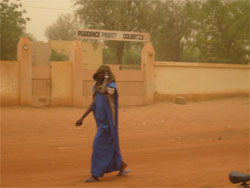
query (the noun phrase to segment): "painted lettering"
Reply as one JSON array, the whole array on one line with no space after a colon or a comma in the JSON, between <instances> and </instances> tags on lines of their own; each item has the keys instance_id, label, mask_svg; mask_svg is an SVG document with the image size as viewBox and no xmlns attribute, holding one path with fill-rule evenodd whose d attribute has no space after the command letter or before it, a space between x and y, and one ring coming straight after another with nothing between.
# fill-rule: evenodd
<instances>
[{"instance_id":1,"label":"painted lettering","mask_svg":"<svg viewBox=\"0 0 250 188\"><path fill-rule=\"evenodd\" d=\"M95 37L99 38L100 36L100 32L85 31L78 31L78 36L85 37Z\"/></svg>"},{"instance_id":2,"label":"painted lettering","mask_svg":"<svg viewBox=\"0 0 250 188\"><path fill-rule=\"evenodd\" d=\"M143 40L144 38L142 34L130 34L124 33L123 35L123 39L139 40Z\"/></svg>"},{"instance_id":3,"label":"painted lettering","mask_svg":"<svg viewBox=\"0 0 250 188\"><path fill-rule=\"evenodd\" d=\"M116 33L104 32L102 32L102 37L107 38L116 38Z\"/></svg>"}]
</instances>

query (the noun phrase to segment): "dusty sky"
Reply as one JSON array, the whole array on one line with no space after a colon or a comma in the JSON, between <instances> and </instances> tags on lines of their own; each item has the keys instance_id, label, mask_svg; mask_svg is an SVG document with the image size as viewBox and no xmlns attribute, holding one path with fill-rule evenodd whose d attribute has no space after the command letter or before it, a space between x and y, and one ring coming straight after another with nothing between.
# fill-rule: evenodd
<instances>
[{"instance_id":1,"label":"dusty sky","mask_svg":"<svg viewBox=\"0 0 250 188\"><path fill-rule=\"evenodd\" d=\"M29 33L33 34L33 35L38 41L42 41L46 42L47 40L44 34L45 32L45 28L49 25L56 21L57 18L62 14L73 13L74 8L71 0L21 0L24 9L27 11L26 16L28 16L32 20L27 23L26 27L26 31Z\"/></svg>"}]
</instances>

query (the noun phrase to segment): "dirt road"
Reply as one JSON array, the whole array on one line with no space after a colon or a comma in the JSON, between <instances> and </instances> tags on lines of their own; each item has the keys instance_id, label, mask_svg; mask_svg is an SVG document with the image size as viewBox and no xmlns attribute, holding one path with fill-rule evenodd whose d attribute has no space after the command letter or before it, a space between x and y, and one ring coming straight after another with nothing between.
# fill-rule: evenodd
<instances>
[{"instance_id":1,"label":"dirt road","mask_svg":"<svg viewBox=\"0 0 250 188\"><path fill-rule=\"evenodd\" d=\"M125 177L116 177L116 172L105 175L98 183L88 184L83 181L89 176L93 137L94 139L96 127L93 115L88 116L82 127L75 127L74 123L82 114L85 109L75 108L43 108L1 107L1 187L37 187L41 188L54 187L182 187L237 187L229 182L228 175L231 170L236 170L249 173L249 98L230 98L224 99L178 105L166 102L146 106L126 107L120 107L119 115L120 144L124 160L128 163L133 172Z\"/></svg>"}]
</instances>

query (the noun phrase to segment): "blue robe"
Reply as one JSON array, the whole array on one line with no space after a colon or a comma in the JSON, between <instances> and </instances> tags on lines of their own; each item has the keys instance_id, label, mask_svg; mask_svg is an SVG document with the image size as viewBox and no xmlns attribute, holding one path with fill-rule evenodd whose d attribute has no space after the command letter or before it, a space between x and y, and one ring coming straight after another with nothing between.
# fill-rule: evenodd
<instances>
[{"instance_id":1,"label":"blue robe","mask_svg":"<svg viewBox=\"0 0 250 188\"><path fill-rule=\"evenodd\" d=\"M94 140L93 146L93 150L91 164L91 174L97 177L102 177L106 173L120 170L122 161L122 158L119 146L118 127L118 94L117 89L114 94L115 112L115 116L113 119L112 111L109 104L107 97L97 91L96 94L96 104L93 108L94 116L96 121L97 127L97 133ZM111 82L108 86L116 89L116 85L115 82ZM95 86L94 89L95 91Z\"/></svg>"}]
</instances>

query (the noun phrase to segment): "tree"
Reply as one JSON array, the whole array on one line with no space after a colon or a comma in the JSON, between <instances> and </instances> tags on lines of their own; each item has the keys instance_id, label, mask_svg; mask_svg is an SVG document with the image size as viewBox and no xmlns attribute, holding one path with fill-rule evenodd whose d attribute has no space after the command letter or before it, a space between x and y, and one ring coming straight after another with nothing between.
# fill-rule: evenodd
<instances>
[{"instance_id":1,"label":"tree","mask_svg":"<svg viewBox=\"0 0 250 188\"><path fill-rule=\"evenodd\" d=\"M63 15L59 16L57 20L45 29L45 36L50 40L74 40L75 38L76 32L79 26L78 22L73 17L71 14L61 14Z\"/></svg>"},{"instance_id":2,"label":"tree","mask_svg":"<svg viewBox=\"0 0 250 188\"><path fill-rule=\"evenodd\" d=\"M80 19L85 28L96 29L112 30L123 31L131 31L144 32L148 31L148 19L150 15L149 13L152 7L150 6L152 2L148 1L128 0L124 1L104 0L100 1L86 0L74 0L75 4L77 8L76 14ZM124 50L129 43L127 42L108 41L104 41L105 45L113 51L115 52L116 60L118 64L122 64L122 61Z\"/></svg>"},{"instance_id":3,"label":"tree","mask_svg":"<svg viewBox=\"0 0 250 188\"><path fill-rule=\"evenodd\" d=\"M249 63L249 51L250 47L249 42L249 0L151 0L146 1L130 0L123 0L119 1L109 0L73 0L77 9L76 14L80 19L85 28L95 29L133 31L142 32L149 32L156 52L156 59L164 61L188 61L205 62L228 63ZM112 58L116 57L116 61L121 65L124 54L125 49L131 49L131 43L127 42L123 42L105 41L105 59L113 62Z\"/></svg>"},{"instance_id":4,"label":"tree","mask_svg":"<svg viewBox=\"0 0 250 188\"><path fill-rule=\"evenodd\" d=\"M198 13L194 19L196 20L196 32L193 43L200 51L200 60L206 62L229 63L239 63L244 64L249 63L249 0L215 0L211 1L207 0L205 1L201 1L199 6L196 10Z\"/></svg>"},{"instance_id":5,"label":"tree","mask_svg":"<svg viewBox=\"0 0 250 188\"><path fill-rule=\"evenodd\" d=\"M188 9L191 2L185 1L177 1L163 0L161 1L157 1L152 18L151 38L155 48L156 54L156 59L160 60L169 61L181 61L182 59L185 38L190 34L191 20L190 13Z\"/></svg>"},{"instance_id":6,"label":"tree","mask_svg":"<svg viewBox=\"0 0 250 188\"><path fill-rule=\"evenodd\" d=\"M38 40L34 37L34 35L30 33L25 32L24 31L23 36L28 38L31 42L34 42Z\"/></svg>"},{"instance_id":7,"label":"tree","mask_svg":"<svg viewBox=\"0 0 250 188\"><path fill-rule=\"evenodd\" d=\"M0 45L1 51L0 56L1 60L16 60L17 52L16 54L17 48L17 44L20 38L24 33L25 32L26 22L29 21L29 18L23 16L27 12L24 10L20 10L21 7L22 9L22 4L18 0L14 3L10 3L9 0L2 0L0 4L0 21L1 25L0 36L1 47Z\"/></svg>"},{"instance_id":8,"label":"tree","mask_svg":"<svg viewBox=\"0 0 250 188\"><path fill-rule=\"evenodd\" d=\"M68 56L65 55L61 53L56 52L54 49L52 49L50 57L50 61L68 61L69 60Z\"/></svg>"}]
</instances>

